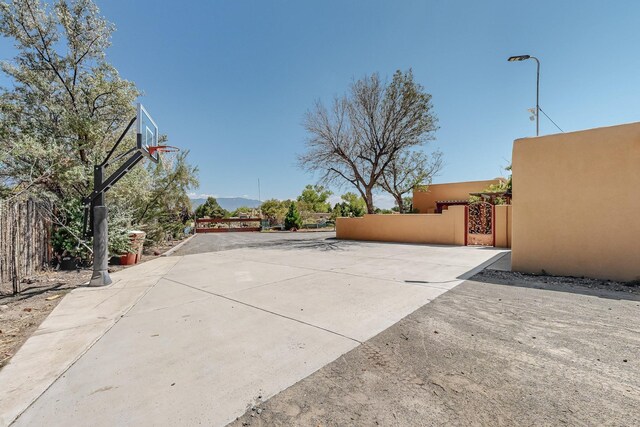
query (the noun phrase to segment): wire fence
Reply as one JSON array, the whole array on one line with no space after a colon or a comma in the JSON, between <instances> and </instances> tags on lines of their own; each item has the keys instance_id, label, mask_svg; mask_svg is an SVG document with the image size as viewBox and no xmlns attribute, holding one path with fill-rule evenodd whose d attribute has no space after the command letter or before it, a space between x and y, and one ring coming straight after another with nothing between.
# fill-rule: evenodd
<instances>
[{"instance_id":1,"label":"wire fence","mask_svg":"<svg viewBox=\"0 0 640 427\"><path fill-rule=\"evenodd\" d=\"M9 199L0 201L0 284L11 283L14 295L20 292L22 280L47 266L50 258L51 219L49 214L50 209L45 202L29 199L21 200Z\"/></svg>"}]
</instances>

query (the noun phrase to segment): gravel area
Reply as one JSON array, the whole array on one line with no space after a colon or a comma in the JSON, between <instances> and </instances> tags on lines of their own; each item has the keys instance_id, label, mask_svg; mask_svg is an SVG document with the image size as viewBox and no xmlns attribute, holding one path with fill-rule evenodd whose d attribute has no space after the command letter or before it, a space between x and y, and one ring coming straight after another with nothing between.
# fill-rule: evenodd
<instances>
[{"instance_id":1,"label":"gravel area","mask_svg":"<svg viewBox=\"0 0 640 427\"><path fill-rule=\"evenodd\" d=\"M457 425L524 426L559 425L640 425L640 298L636 287L599 281L529 276L485 271L422 307L393 326L293 386L264 402L260 400L231 426L333 426L356 425L412 426Z\"/></svg>"},{"instance_id":2,"label":"gravel area","mask_svg":"<svg viewBox=\"0 0 640 427\"><path fill-rule=\"evenodd\" d=\"M585 278L542 275L534 275L515 272L486 269L473 277L473 280L485 282L537 288L538 289L556 289L564 291L583 293L591 290L594 295L598 295L598 291L612 291L640 295L640 282L619 282L607 280Z\"/></svg>"}]
</instances>

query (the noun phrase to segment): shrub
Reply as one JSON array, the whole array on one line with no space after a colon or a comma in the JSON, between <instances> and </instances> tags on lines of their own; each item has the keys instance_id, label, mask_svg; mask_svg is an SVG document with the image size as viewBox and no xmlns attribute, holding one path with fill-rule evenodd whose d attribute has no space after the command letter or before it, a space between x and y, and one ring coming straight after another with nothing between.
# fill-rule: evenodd
<instances>
[{"instance_id":1,"label":"shrub","mask_svg":"<svg viewBox=\"0 0 640 427\"><path fill-rule=\"evenodd\" d=\"M302 219L297 209L296 205L293 201L289 207L287 214L284 220L285 230L289 230L293 228L299 229L302 225Z\"/></svg>"}]
</instances>

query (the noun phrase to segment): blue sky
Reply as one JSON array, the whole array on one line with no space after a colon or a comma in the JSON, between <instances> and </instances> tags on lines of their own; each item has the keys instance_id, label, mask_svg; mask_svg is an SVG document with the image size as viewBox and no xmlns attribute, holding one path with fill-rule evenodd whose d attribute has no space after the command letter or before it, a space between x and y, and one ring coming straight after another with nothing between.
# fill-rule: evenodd
<instances>
[{"instance_id":1,"label":"blue sky","mask_svg":"<svg viewBox=\"0 0 640 427\"><path fill-rule=\"evenodd\" d=\"M314 183L316 179L295 167L295 155L304 149L305 132L301 125L303 115L317 98L329 102L334 95L344 93L352 79L374 72L388 77L397 69L413 69L415 77L433 96L433 104L441 126L429 150L437 147L444 152L445 168L435 182L487 179L499 176L510 161L513 139L535 135L535 123L529 120L528 108L535 106L535 62L507 63L508 56L527 53L541 58L541 107L566 131L638 121L640 110L640 1L410 1L406 0L384 1L229 1L162 2L146 0L96 0L103 14L118 27L107 55L123 77L134 81L144 92L142 100L172 144L191 150L191 162L200 166L200 194L258 197L257 180L261 181L261 199L295 197L307 183ZM541 134L557 133L557 129L545 118L541 116ZM380 197L378 205L389 205L388 199ZM10 46L3 40L0 49Z\"/></svg>"}]
</instances>

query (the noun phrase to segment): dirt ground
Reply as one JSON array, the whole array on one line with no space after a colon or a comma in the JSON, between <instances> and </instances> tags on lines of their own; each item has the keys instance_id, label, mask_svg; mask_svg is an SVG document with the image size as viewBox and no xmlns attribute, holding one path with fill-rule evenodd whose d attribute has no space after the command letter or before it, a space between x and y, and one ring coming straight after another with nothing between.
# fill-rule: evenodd
<instances>
[{"instance_id":1,"label":"dirt ground","mask_svg":"<svg viewBox=\"0 0 640 427\"><path fill-rule=\"evenodd\" d=\"M69 291L88 282L91 276L91 270L84 269L79 271L44 271L32 277L23 279L21 294L15 296L11 295L12 289L10 283L0 284L0 369L4 366L38 327ZM158 257L154 253L160 254L166 252L181 241L174 241L165 245L146 250L141 262L145 262ZM108 271L113 272L126 268L122 266L110 266Z\"/></svg>"},{"instance_id":2,"label":"dirt ground","mask_svg":"<svg viewBox=\"0 0 640 427\"><path fill-rule=\"evenodd\" d=\"M640 295L638 287L599 281L529 276L487 270L419 309L398 323L301 381L273 397L250 408L231 426L365 426L502 425L506 426L593 425L631 426L640 424Z\"/></svg>"}]
</instances>

